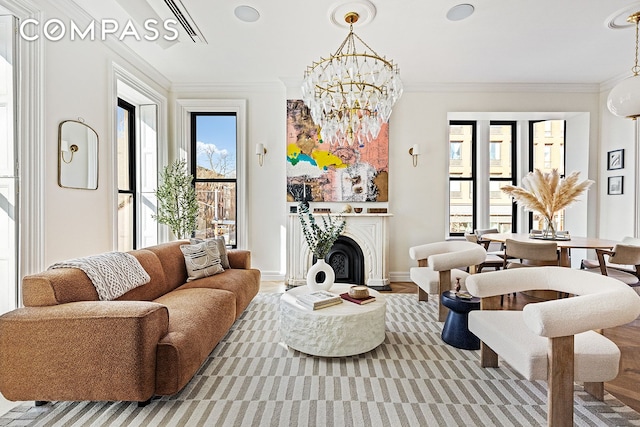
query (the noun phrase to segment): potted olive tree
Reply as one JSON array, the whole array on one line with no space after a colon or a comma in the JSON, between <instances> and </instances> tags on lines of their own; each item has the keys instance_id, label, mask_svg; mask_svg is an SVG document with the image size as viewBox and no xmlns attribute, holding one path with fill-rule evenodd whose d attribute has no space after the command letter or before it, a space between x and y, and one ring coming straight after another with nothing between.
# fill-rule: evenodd
<instances>
[{"instance_id":1,"label":"potted olive tree","mask_svg":"<svg viewBox=\"0 0 640 427\"><path fill-rule=\"evenodd\" d=\"M186 160L177 160L165 167L160 176L160 183L155 193L158 201L158 207L157 214L152 217L159 222L165 224L169 227L172 233L179 239L183 239L191 237L196 228L196 222L198 211L198 207L195 190L192 184L193 176L187 173Z\"/></svg>"}]
</instances>

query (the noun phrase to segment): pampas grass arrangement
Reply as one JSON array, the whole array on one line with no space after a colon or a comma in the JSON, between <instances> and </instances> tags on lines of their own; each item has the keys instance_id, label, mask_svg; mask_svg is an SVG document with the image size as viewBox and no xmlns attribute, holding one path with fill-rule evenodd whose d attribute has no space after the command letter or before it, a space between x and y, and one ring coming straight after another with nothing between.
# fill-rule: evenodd
<instances>
[{"instance_id":1,"label":"pampas grass arrangement","mask_svg":"<svg viewBox=\"0 0 640 427\"><path fill-rule=\"evenodd\" d=\"M555 235L555 229L553 229L553 219L556 213L574 203L582 193L586 191L595 181L587 180L579 182L579 172L573 172L562 179L557 169L553 169L550 173L544 173L537 168L522 179L522 187L507 185L501 188L501 191L514 198L516 202L525 207L525 209L538 212L543 216L551 228L549 231Z\"/></svg>"}]
</instances>

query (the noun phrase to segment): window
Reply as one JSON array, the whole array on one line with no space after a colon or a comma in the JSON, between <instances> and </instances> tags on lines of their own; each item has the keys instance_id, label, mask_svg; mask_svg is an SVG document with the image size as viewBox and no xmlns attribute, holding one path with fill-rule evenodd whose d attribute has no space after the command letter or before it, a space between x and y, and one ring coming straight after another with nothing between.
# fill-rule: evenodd
<instances>
[{"instance_id":1,"label":"window","mask_svg":"<svg viewBox=\"0 0 640 427\"><path fill-rule=\"evenodd\" d=\"M135 122L136 112L135 107L122 99L118 99L118 104L116 117L117 123L117 169L118 191L118 251L128 251L136 248L136 154Z\"/></svg>"},{"instance_id":2,"label":"window","mask_svg":"<svg viewBox=\"0 0 640 427\"><path fill-rule=\"evenodd\" d=\"M492 162L492 167L493 165L494 160L495 161L499 162L501 158L501 143L499 142L492 142L494 141L490 142L490 159Z\"/></svg>"},{"instance_id":3,"label":"window","mask_svg":"<svg viewBox=\"0 0 640 427\"><path fill-rule=\"evenodd\" d=\"M199 209L196 237L200 238L218 236L224 237L226 244L232 247L237 247L237 154L237 118L236 113L213 112L191 112L191 163Z\"/></svg>"},{"instance_id":4,"label":"window","mask_svg":"<svg viewBox=\"0 0 640 427\"><path fill-rule=\"evenodd\" d=\"M552 146L550 145L544 145L543 156L543 163L542 167L545 169L551 169L552 165L551 156L552 158Z\"/></svg>"},{"instance_id":5,"label":"window","mask_svg":"<svg viewBox=\"0 0 640 427\"><path fill-rule=\"evenodd\" d=\"M0 314L15 309L18 305L18 285L19 281L18 264L19 221L17 219L19 212L18 200L18 145L15 124L17 119L16 102L15 98L17 82L16 75L16 55L15 18L11 16L0 16L0 82L0 142L0 292Z\"/></svg>"},{"instance_id":6,"label":"window","mask_svg":"<svg viewBox=\"0 0 640 427\"><path fill-rule=\"evenodd\" d=\"M449 235L454 236L473 231L480 223L482 228L496 228L502 232L514 232L516 208L510 197L500 191L502 186L515 183L515 166L516 122L508 121L501 122L495 121L487 122L488 126L477 126L477 122L450 121L450 131L456 129L456 135L450 132L449 199ZM481 162L491 165L488 170L476 166ZM478 135L478 128L485 129L484 134Z\"/></svg>"},{"instance_id":7,"label":"window","mask_svg":"<svg viewBox=\"0 0 640 427\"><path fill-rule=\"evenodd\" d=\"M452 141L450 144L450 159L453 160L461 160L462 156L461 151L463 142L459 141Z\"/></svg>"},{"instance_id":8,"label":"window","mask_svg":"<svg viewBox=\"0 0 640 427\"><path fill-rule=\"evenodd\" d=\"M489 181L489 228L495 228L502 232L510 232L515 231L517 209L510 197L502 192L500 188L505 185L515 185L516 171L515 167L516 163L515 157L516 153L516 122L510 121L490 121L490 129L491 141L489 145L490 172Z\"/></svg>"},{"instance_id":9,"label":"window","mask_svg":"<svg viewBox=\"0 0 640 427\"><path fill-rule=\"evenodd\" d=\"M158 136L164 132L159 126L163 102L157 95L127 75L116 72L116 76L118 96L115 115L116 125L116 142L113 153L117 160L117 186L118 190L116 206L117 224L117 233L114 245L122 251L151 246L158 243L159 226L153 215L157 212L157 200L155 194L158 182L158 160L163 150L161 141L167 140Z\"/></svg>"},{"instance_id":10,"label":"window","mask_svg":"<svg viewBox=\"0 0 640 427\"><path fill-rule=\"evenodd\" d=\"M454 235L462 235L466 232L471 231L475 228L474 206L475 182L475 144L476 122L451 121L450 126L450 153L449 176L450 198L449 215L449 234ZM462 135L463 139L459 140Z\"/></svg>"},{"instance_id":11,"label":"window","mask_svg":"<svg viewBox=\"0 0 640 427\"><path fill-rule=\"evenodd\" d=\"M549 172L553 169L557 169L562 178L565 174L565 124L564 120L549 120L545 121L530 122L530 140L529 144L530 158L529 166L530 172L538 168L543 172ZM544 219L536 213L530 213L529 218L529 229L541 229L544 225ZM556 223L556 229L560 230L564 230L564 210L559 212L555 219Z\"/></svg>"}]
</instances>

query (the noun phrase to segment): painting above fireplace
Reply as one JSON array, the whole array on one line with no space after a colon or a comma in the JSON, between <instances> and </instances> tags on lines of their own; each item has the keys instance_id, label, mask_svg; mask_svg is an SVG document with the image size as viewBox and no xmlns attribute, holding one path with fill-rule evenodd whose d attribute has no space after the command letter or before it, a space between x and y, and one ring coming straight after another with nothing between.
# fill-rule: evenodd
<instances>
[{"instance_id":1,"label":"painting above fireplace","mask_svg":"<svg viewBox=\"0 0 640 427\"><path fill-rule=\"evenodd\" d=\"M388 125L384 124L378 137L362 145L355 143L351 144L346 140L341 144L332 145L321 140L319 129L312 121L309 110L302 100L287 100L287 201L292 202L300 201L315 202L388 202L389 149L388 140Z\"/></svg>"}]
</instances>

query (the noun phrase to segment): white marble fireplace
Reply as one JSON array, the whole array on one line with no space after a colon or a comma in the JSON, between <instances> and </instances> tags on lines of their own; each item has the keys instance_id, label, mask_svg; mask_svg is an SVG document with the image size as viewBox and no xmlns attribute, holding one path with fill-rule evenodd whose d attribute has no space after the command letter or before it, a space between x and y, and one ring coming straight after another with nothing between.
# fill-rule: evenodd
<instances>
[{"instance_id":1,"label":"white marble fireplace","mask_svg":"<svg viewBox=\"0 0 640 427\"><path fill-rule=\"evenodd\" d=\"M378 290L390 290L389 283L389 251L388 222L391 214L350 213L341 215L346 221L346 226L342 234L352 239L360 246L364 259L364 276L366 285ZM305 285L307 272L313 262L313 256L303 236L299 219L297 214L289 214L287 226L287 271L285 282L288 287Z\"/></svg>"}]
</instances>

